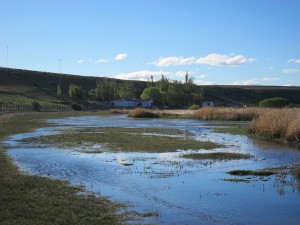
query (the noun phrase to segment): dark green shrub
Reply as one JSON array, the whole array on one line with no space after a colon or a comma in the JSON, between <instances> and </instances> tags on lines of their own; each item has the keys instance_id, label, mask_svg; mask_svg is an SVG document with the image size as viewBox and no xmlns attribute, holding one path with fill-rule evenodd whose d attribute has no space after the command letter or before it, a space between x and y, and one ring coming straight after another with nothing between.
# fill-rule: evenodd
<instances>
[{"instance_id":1,"label":"dark green shrub","mask_svg":"<svg viewBox=\"0 0 300 225\"><path fill-rule=\"evenodd\" d=\"M194 104L190 106L189 109L192 110L196 110L200 109L200 106L196 104Z\"/></svg>"},{"instance_id":2,"label":"dark green shrub","mask_svg":"<svg viewBox=\"0 0 300 225\"><path fill-rule=\"evenodd\" d=\"M40 102L34 101L32 103L33 110L38 111L40 111L41 107L42 106L38 103Z\"/></svg>"},{"instance_id":3,"label":"dark green shrub","mask_svg":"<svg viewBox=\"0 0 300 225\"><path fill-rule=\"evenodd\" d=\"M283 98L276 97L274 98L266 99L262 101L259 102L259 107L264 107L281 108L289 105L289 101L288 100Z\"/></svg>"},{"instance_id":4,"label":"dark green shrub","mask_svg":"<svg viewBox=\"0 0 300 225\"><path fill-rule=\"evenodd\" d=\"M76 103L72 103L71 106L72 109L77 111L81 111L82 110L82 106L81 105Z\"/></svg>"}]
</instances>

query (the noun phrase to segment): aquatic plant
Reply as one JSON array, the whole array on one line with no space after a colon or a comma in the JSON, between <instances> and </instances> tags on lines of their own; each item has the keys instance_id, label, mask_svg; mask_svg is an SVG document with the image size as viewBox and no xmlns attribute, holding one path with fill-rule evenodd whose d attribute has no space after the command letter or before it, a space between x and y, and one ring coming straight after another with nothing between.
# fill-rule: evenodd
<instances>
[{"instance_id":1,"label":"aquatic plant","mask_svg":"<svg viewBox=\"0 0 300 225\"><path fill-rule=\"evenodd\" d=\"M195 153L182 155L181 157L191 159L202 160L200 159L206 160L204 159L222 160L226 160L243 159L247 159L251 158L251 155L247 154L236 153L220 152L216 152L212 153Z\"/></svg>"},{"instance_id":2,"label":"aquatic plant","mask_svg":"<svg viewBox=\"0 0 300 225\"><path fill-rule=\"evenodd\" d=\"M234 170L227 173L231 175L244 176L251 176L249 175L256 176L268 176L276 174L276 172L275 171L265 170L261 170L257 171L253 170Z\"/></svg>"}]
</instances>

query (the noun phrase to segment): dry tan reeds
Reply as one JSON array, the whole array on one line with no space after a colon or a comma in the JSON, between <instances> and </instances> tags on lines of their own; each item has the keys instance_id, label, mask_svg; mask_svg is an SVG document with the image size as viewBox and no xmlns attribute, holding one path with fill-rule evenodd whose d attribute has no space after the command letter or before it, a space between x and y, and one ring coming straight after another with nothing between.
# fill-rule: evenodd
<instances>
[{"instance_id":1,"label":"dry tan reeds","mask_svg":"<svg viewBox=\"0 0 300 225\"><path fill-rule=\"evenodd\" d=\"M250 129L251 132L260 136L264 137L268 139L282 139L286 141L291 142L300 143L300 109L268 109L261 113L252 123Z\"/></svg>"},{"instance_id":2,"label":"dry tan reeds","mask_svg":"<svg viewBox=\"0 0 300 225\"><path fill-rule=\"evenodd\" d=\"M133 110L128 113L129 118L130 117L137 118L158 118L159 116L159 115L155 113L151 110L149 110L141 108L137 108Z\"/></svg>"},{"instance_id":3,"label":"dry tan reeds","mask_svg":"<svg viewBox=\"0 0 300 225\"><path fill-rule=\"evenodd\" d=\"M239 121L250 121L258 116L265 109L259 108L238 108L218 107L204 107L194 112L193 116L195 119L208 120L220 120Z\"/></svg>"}]
</instances>

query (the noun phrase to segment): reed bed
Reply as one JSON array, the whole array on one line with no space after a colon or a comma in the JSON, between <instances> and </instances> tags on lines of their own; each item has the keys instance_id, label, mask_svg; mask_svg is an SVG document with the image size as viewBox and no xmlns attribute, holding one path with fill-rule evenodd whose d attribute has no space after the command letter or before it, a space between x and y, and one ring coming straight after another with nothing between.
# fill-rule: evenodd
<instances>
[{"instance_id":1,"label":"reed bed","mask_svg":"<svg viewBox=\"0 0 300 225\"><path fill-rule=\"evenodd\" d=\"M254 119L264 111L266 109L260 108L256 108L252 107L246 108L238 108L218 107L204 107L194 112L193 116L195 119L208 120L215 120L236 121L250 121Z\"/></svg>"},{"instance_id":2,"label":"reed bed","mask_svg":"<svg viewBox=\"0 0 300 225\"><path fill-rule=\"evenodd\" d=\"M130 117L137 118L159 118L159 115L151 110L141 108L137 108L133 110L128 113L129 118Z\"/></svg>"},{"instance_id":3,"label":"reed bed","mask_svg":"<svg viewBox=\"0 0 300 225\"><path fill-rule=\"evenodd\" d=\"M287 142L290 142L300 144L300 109L289 109L270 109L266 110L259 115L252 123L250 128L250 132L259 136L261 136L267 139L281 139Z\"/></svg>"}]
</instances>

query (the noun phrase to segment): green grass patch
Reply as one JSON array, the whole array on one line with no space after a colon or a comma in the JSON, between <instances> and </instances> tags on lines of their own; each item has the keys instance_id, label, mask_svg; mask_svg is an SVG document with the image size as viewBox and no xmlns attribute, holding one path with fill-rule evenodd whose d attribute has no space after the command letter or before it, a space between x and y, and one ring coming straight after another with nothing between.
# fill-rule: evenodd
<instances>
[{"instance_id":1,"label":"green grass patch","mask_svg":"<svg viewBox=\"0 0 300 225\"><path fill-rule=\"evenodd\" d=\"M181 157L189 159L202 160L210 159L213 160L232 160L243 159L247 159L251 158L251 155L238 153L229 153L218 152L214 153L200 153L186 154L181 156Z\"/></svg>"},{"instance_id":2,"label":"green grass patch","mask_svg":"<svg viewBox=\"0 0 300 225\"><path fill-rule=\"evenodd\" d=\"M92 146L98 144L107 150L117 152L117 151L128 152L174 152L178 150L185 150L192 149L196 150L201 149L212 149L220 147L222 145L210 142L201 142L190 138L191 133L186 132L174 129L154 129L146 128L148 129L138 128L113 128L92 128L75 130L77 129L69 129L60 134L27 139L27 141L40 144L52 144L56 146L64 148L67 147L77 147L81 145L88 146L88 145ZM98 152L102 152L104 151L101 147Z\"/></svg>"},{"instance_id":3,"label":"green grass patch","mask_svg":"<svg viewBox=\"0 0 300 225\"><path fill-rule=\"evenodd\" d=\"M214 132L219 133L227 133L235 135L249 135L249 127L248 125L246 126L232 126L221 128L217 128L213 129Z\"/></svg>"},{"instance_id":4,"label":"green grass patch","mask_svg":"<svg viewBox=\"0 0 300 225\"><path fill-rule=\"evenodd\" d=\"M265 170L253 171L255 170L234 170L227 173L231 175L244 176L268 176L276 174L276 172L275 171Z\"/></svg>"}]
</instances>

